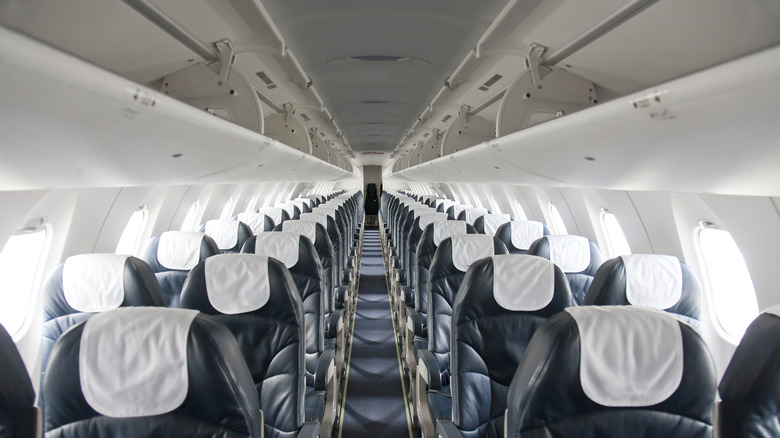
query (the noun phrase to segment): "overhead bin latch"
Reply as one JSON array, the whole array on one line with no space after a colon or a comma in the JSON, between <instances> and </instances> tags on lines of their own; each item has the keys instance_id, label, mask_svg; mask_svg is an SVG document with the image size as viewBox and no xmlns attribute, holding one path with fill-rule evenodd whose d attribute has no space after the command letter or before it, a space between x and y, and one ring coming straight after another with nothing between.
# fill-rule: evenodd
<instances>
[{"instance_id":1,"label":"overhead bin latch","mask_svg":"<svg viewBox=\"0 0 780 438\"><path fill-rule=\"evenodd\" d=\"M286 103L283 105L284 113L284 119L285 123L289 123L290 120L295 113L294 106L292 103Z\"/></svg>"},{"instance_id":2,"label":"overhead bin latch","mask_svg":"<svg viewBox=\"0 0 780 438\"><path fill-rule=\"evenodd\" d=\"M530 73L533 85L537 86L541 83L542 79L540 68L542 57L547 48L541 45L533 43L526 58L527 67Z\"/></svg>"},{"instance_id":3,"label":"overhead bin latch","mask_svg":"<svg viewBox=\"0 0 780 438\"><path fill-rule=\"evenodd\" d=\"M235 60L234 55L234 51L230 39L224 39L214 43L214 44L220 55L219 60L215 61L208 66L218 75L221 82L226 83L227 81L230 69Z\"/></svg>"},{"instance_id":4,"label":"overhead bin latch","mask_svg":"<svg viewBox=\"0 0 780 438\"><path fill-rule=\"evenodd\" d=\"M465 104L461 104L458 111L458 115L460 123L461 128L465 128L468 124L469 118L470 118L469 114L470 106Z\"/></svg>"}]
</instances>

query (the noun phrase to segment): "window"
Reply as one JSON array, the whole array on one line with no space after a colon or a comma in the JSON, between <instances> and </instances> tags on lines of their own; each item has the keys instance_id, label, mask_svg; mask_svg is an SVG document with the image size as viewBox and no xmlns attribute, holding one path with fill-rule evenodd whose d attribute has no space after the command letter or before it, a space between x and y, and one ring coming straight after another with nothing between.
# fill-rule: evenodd
<instances>
[{"instance_id":1,"label":"window","mask_svg":"<svg viewBox=\"0 0 780 438\"><path fill-rule=\"evenodd\" d=\"M255 211L255 204L256 206L258 196L256 194L251 197L251 198L246 207L245 212L246 213L251 213Z\"/></svg>"},{"instance_id":2,"label":"window","mask_svg":"<svg viewBox=\"0 0 780 438\"><path fill-rule=\"evenodd\" d=\"M628 255L632 253L624 233L615 215L607 210L603 208L601 216L607 239L608 248L610 256L614 258L623 255Z\"/></svg>"},{"instance_id":3,"label":"window","mask_svg":"<svg viewBox=\"0 0 780 438\"><path fill-rule=\"evenodd\" d=\"M0 276L3 280L0 290L0 322L11 336L19 334L31 309L38 285L41 265L47 242L47 232L45 227L36 229L25 229L10 237L0 253Z\"/></svg>"},{"instance_id":4,"label":"window","mask_svg":"<svg viewBox=\"0 0 780 438\"><path fill-rule=\"evenodd\" d=\"M120 238L115 251L116 254L135 255L139 242L146 223L147 215L147 206L142 206L132 214Z\"/></svg>"},{"instance_id":5,"label":"window","mask_svg":"<svg viewBox=\"0 0 780 438\"><path fill-rule=\"evenodd\" d=\"M196 231L198 227L198 222L199 200L196 200L190 208L187 213L184 219L181 227L181 231Z\"/></svg>"},{"instance_id":6,"label":"window","mask_svg":"<svg viewBox=\"0 0 780 438\"><path fill-rule=\"evenodd\" d=\"M515 218L520 221L525 221L527 220L527 216L524 211L524 210L521 205L517 200L514 200L514 207L513 211L515 214Z\"/></svg>"},{"instance_id":7,"label":"window","mask_svg":"<svg viewBox=\"0 0 780 438\"><path fill-rule=\"evenodd\" d=\"M558 210L552 202L548 202L548 207L551 218L551 230L553 234L565 235L569 233L568 232L561 216Z\"/></svg>"},{"instance_id":8,"label":"window","mask_svg":"<svg viewBox=\"0 0 780 438\"><path fill-rule=\"evenodd\" d=\"M716 320L728 340L735 343L740 341L747 327L758 314L758 306L754 287L744 259L731 234L726 231L714 227L709 223L703 223L698 233L698 244L706 275L708 287L712 300Z\"/></svg>"},{"instance_id":9,"label":"window","mask_svg":"<svg viewBox=\"0 0 780 438\"><path fill-rule=\"evenodd\" d=\"M232 217L233 203L233 199L231 196L227 201L220 215L219 219L222 220L229 219Z\"/></svg>"}]
</instances>

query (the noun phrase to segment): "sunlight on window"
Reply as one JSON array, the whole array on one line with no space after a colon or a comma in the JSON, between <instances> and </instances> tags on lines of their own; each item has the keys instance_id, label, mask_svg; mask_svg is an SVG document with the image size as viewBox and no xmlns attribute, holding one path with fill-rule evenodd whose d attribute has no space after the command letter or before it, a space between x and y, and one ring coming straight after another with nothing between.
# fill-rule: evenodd
<instances>
[{"instance_id":1,"label":"sunlight on window","mask_svg":"<svg viewBox=\"0 0 780 438\"><path fill-rule=\"evenodd\" d=\"M233 199L231 196L227 201L220 215L219 219L222 220L231 219L233 210Z\"/></svg>"},{"instance_id":2,"label":"sunlight on window","mask_svg":"<svg viewBox=\"0 0 780 438\"><path fill-rule=\"evenodd\" d=\"M615 215L605 209L602 209L602 218L603 224L607 238L609 253L612 258L624 255L629 255L632 253L624 233Z\"/></svg>"},{"instance_id":3,"label":"sunlight on window","mask_svg":"<svg viewBox=\"0 0 780 438\"><path fill-rule=\"evenodd\" d=\"M196 200L190 208L187 213L184 219L180 231L195 231L199 228L198 219L199 204L199 200Z\"/></svg>"},{"instance_id":4,"label":"sunlight on window","mask_svg":"<svg viewBox=\"0 0 780 438\"><path fill-rule=\"evenodd\" d=\"M133 212L120 238L115 251L116 254L134 255L136 251L144 228L146 223L147 213L146 207L145 206Z\"/></svg>"},{"instance_id":5,"label":"sunlight on window","mask_svg":"<svg viewBox=\"0 0 780 438\"><path fill-rule=\"evenodd\" d=\"M255 208L257 201L258 195L256 194L251 197L251 198L247 204L247 205L244 211L246 213L251 213L255 211L256 207Z\"/></svg>"},{"instance_id":6,"label":"sunlight on window","mask_svg":"<svg viewBox=\"0 0 780 438\"><path fill-rule=\"evenodd\" d=\"M528 220L523 208L522 207L520 203L516 200L514 200L514 207L513 211L515 215L516 220L523 221L524 221Z\"/></svg>"},{"instance_id":7,"label":"sunlight on window","mask_svg":"<svg viewBox=\"0 0 780 438\"><path fill-rule=\"evenodd\" d=\"M738 343L748 326L758 314L758 306L754 286L744 259L731 234L724 230L708 227L700 228L698 238L700 251L704 264L710 292L712 297L716 319L730 341Z\"/></svg>"},{"instance_id":8,"label":"sunlight on window","mask_svg":"<svg viewBox=\"0 0 780 438\"><path fill-rule=\"evenodd\" d=\"M0 322L12 337L21 330L27 317L30 312L31 304L35 295L40 266L48 234L44 228L38 231L16 234L10 237L0 253L0 276L3 280L0 292Z\"/></svg>"},{"instance_id":9,"label":"sunlight on window","mask_svg":"<svg viewBox=\"0 0 780 438\"><path fill-rule=\"evenodd\" d=\"M563 220L558 210L555 205L549 202L548 206L551 218L551 230L553 234L565 235L569 234Z\"/></svg>"}]
</instances>

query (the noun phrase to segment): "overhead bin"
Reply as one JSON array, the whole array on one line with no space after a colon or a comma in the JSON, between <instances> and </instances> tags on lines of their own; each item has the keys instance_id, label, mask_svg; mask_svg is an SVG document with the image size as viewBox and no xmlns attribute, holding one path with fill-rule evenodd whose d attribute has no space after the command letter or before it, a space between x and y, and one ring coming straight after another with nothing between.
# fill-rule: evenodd
<instances>
[{"instance_id":1,"label":"overhead bin","mask_svg":"<svg viewBox=\"0 0 780 438\"><path fill-rule=\"evenodd\" d=\"M133 82L21 35L0 27L0 81L6 85L0 88L0 105L4 111L0 123L3 141L0 151L0 190L28 190L55 187L112 187L169 184L310 180L331 181L352 177L353 173L291 148L277 141L188 105L159 92Z\"/></svg>"},{"instance_id":2,"label":"overhead bin","mask_svg":"<svg viewBox=\"0 0 780 438\"><path fill-rule=\"evenodd\" d=\"M482 117L476 116L467 116L464 114L462 119L457 121L447 130L442 139L441 156L445 156L492 139L496 138L495 134L496 130L494 123Z\"/></svg>"},{"instance_id":3,"label":"overhead bin","mask_svg":"<svg viewBox=\"0 0 780 438\"><path fill-rule=\"evenodd\" d=\"M268 115L265 119L265 135L302 152L312 155L312 142L309 134L306 128L298 118L294 114L292 110L289 110L285 113L277 113Z\"/></svg>"}]
</instances>

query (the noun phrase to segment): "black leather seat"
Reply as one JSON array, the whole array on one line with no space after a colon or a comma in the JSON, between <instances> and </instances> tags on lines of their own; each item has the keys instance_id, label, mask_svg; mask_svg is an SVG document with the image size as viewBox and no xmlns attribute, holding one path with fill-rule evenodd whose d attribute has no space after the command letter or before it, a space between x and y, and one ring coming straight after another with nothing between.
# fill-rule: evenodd
<instances>
[{"instance_id":1,"label":"black leather seat","mask_svg":"<svg viewBox=\"0 0 780 438\"><path fill-rule=\"evenodd\" d=\"M98 314L64 334L52 350L49 370L43 383L43 393L47 401L45 416L46 436L50 438L183 436L192 437L232 436L237 437L259 437L262 425L260 409L269 417L274 407L259 404L250 373L235 340L228 329L214 318L191 310L158 308L122 308ZM290 422L295 423L294 405L289 405Z\"/></svg>"},{"instance_id":2,"label":"black leather seat","mask_svg":"<svg viewBox=\"0 0 780 438\"><path fill-rule=\"evenodd\" d=\"M602 256L596 244L585 237L570 235L549 235L541 238L534 242L528 250L528 254L539 256L550 260L562 269L569 280L571 290L573 297L573 305L581 305L597 271L602 262Z\"/></svg>"},{"instance_id":3,"label":"black leather seat","mask_svg":"<svg viewBox=\"0 0 780 438\"><path fill-rule=\"evenodd\" d=\"M714 365L706 344L694 329L665 312L633 306L585 306L569 308L550 319L537 330L513 379L508 395L507 430L504 437L554 437L603 438L647 437L702 438L712 436L716 377Z\"/></svg>"},{"instance_id":4,"label":"black leather seat","mask_svg":"<svg viewBox=\"0 0 780 438\"><path fill-rule=\"evenodd\" d=\"M598 270L585 297L583 305L633 305L651 307L671 313L700 331L701 323L702 292L700 284L689 266L679 261L676 257L652 254L638 254L614 258L604 262Z\"/></svg>"},{"instance_id":5,"label":"black leather seat","mask_svg":"<svg viewBox=\"0 0 780 438\"><path fill-rule=\"evenodd\" d=\"M69 257L50 273L42 289L43 307L42 347L41 370L45 374L49 353L61 335L73 326L86 320L96 313L110 310L120 307L156 306L165 307L165 303L153 271L143 260L130 256L111 254L84 254Z\"/></svg>"},{"instance_id":6,"label":"black leather seat","mask_svg":"<svg viewBox=\"0 0 780 438\"><path fill-rule=\"evenodd\" d=\"M303 304L292 277L282 262L265 256L250 254L226 254L212 257L192 269L182 292L182 307L198 310L213 317L226 325L235 337L249 367L265 419L266 436L293 436L301 427L304 420L305 368L305 344ZM316 411L322 411L324 405L309 407Z\"/></svg>"},{"instance_id":7,"label":"black leather seat","mask_svg":"<svg viewBox=\"0 0 780 438\"><path fill-rule=\"evenodd\" d=\"M572 305L567 277L551 262L542 258L525 255L504 255L481 259L472 264L467 272L454 303L451 323L452 421L440 420L437 427L441 436L488 437L501 437L503 433L507 394L514 374L536 329L550 317ZM428 402L430 406L439 405L438 409L449 407L449 396L431 391Z\"/></svg>"},{"instance_id":8,"label":"black leather seat","mask_svg":"<svg viewBox=\"0 0 780 438\"><path fill-rule=\"evenodd\" d=\"M528 250L535 241L545 236L551 234L549 228L541 222L531 221L511 221L499 226L495 232L495 236L504 242L511 254L528 254Z\"/></svg>"},{"instance_id":9,"label":"black leather seat","mask_svg":"<svg viewBox=\"0 0 780 438\"><path fill-rule=\"evenodd\" d=\"M300 218L301 210L293 203L286 202L284 203L279 203L275 206L284 210L287 214L290 220L296 220Z\"/></svg>"},{"instance_id":10,"label":"black leather seat","mask_svg":"<svg viewBox=\"0 0 780 438\"><path fill-rule=\"evenodd\" d=\"M235 219L248 225L251 231L254 235L273 230L274 226L274 222L271 217L263 213L239 213Z\"/></svg>"},{"instance_id":11,"label":"black leather seat","mask_svg":"<svg viewBox=\"0 0 780 438\"><path fill-rule=\"evenodd\" d=\"M722 400L719 407L719 429L721 437L736 438L767 438L780 436L780 306L774 306L759 315L747 329L722 378L718 388Z\"/></svg>"},{"instance_id":12,"label":"black leather seat","mask_svg":"<svg viewBox=\"0 0 780 438\"><path fill-rule=\"evenodd\" d=\"M208 221L202 225L199 231L204 233L213 239L221 253L239 253L245 241L254 234L251 228L246 224L237 220L229 219L219 219Z\"/></svg>"},{"instance_id":13,"label":"black leather seat","mask_svg":"<svg viewBox=\"0 0 780 438\"><path fill-rule=\"evenodd\" d=\"M426 389L438 390L449 394L450 360L450 325L452 314L452 307L469 266L477 260L495 255L508 254L506 247L501 241L492 236L477 234L458 234L442 240L437 249L430 267L429 285L427 290L428 302L428 342L427 349L417 349L416 356L418 365L414 396L421 427L426 428L434 425L424 423L427 411L433 419L449 416L447 409L428 411ZM424 363L424 370L419 368Z\"/></svg>"},{"instance_id":14,"label":"black leather seat","mask_svg":"<svg viewBox=\"0 0 780 438\"><path fill-rule=\"evenodd\" d=\"M42 434L42 420L40 410L34 406L35 394L32 383L25 366L13 340L2 325L0 325L0 374L0 436L10 438L39 438Z\"/></svg>"},{"instance_id":15,"label":"black leather seat","mask_svg":"<svg viewBox=\"0 0 780 438\"><path fill-rule=\"evenodd\" d=\"M471 225L475 225L476 220L481 217L490 213L488 210L483 208L474 208L468 208L460 212L457 218L459 220L463 220ZM484 234L483 232L479 234Z\"/></svg>"},{"instance_id":16,"label":"black leather seat","mask_svg":"<svg viewBox=\"0 0 780 438\"><path fill-rule=\"evenodd\" d=\"M197 232L167 231L151 238L143 252L141 257L152 269L159 283L162 295L168 307L179 307L181 289L190 269L207 258L220 253L216 243L204 233Z\"/></svg>"},{"instance_id":17,"label":"black leather seat","mask_svg":"<svg viewBox=\"0 0 780 438\"><path fill-rule=\"evenodd\" d=\"M289 213L285 210L281 208L277 207L263 207L256 210L256 213L264 214L268 216L273 222L275 227L287 220L291 220Z\"/></svg>"},{"instance_id":18,"label":"black leather seat","mask_svg":"<svg viewBox=\"0 0 780 438\"><path fill-rule=\"evenodd\" d=\"M506 214L497 214L485 214L476 218L473 224L478 233L496 236L498 230L502 225L511 221L512 219L510 215ZM510 253L514 253L507 243L503 238L502 240L510 251ZM511 245L511 238L510 243Z\"/></svg>"}]
</instances>

